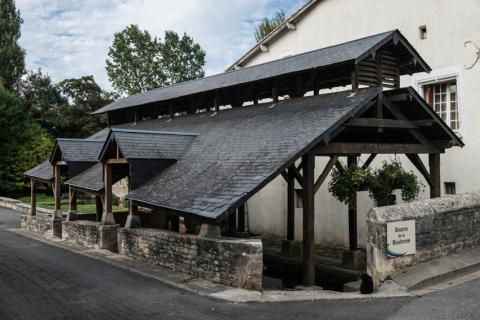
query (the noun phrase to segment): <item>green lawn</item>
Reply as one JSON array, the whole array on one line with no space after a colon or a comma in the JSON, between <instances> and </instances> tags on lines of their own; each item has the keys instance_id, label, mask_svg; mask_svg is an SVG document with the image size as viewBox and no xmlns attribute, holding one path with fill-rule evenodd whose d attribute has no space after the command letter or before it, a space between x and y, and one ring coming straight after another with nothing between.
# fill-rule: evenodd
<instances>
[{"instance_id":1,"label":"green lawn","mask_svg":"<svg viewBox=\"0 0 480 320\"><path fill-rule=\"evenodd\" d=\"M85 213L86 214L96 213L96 206L93 199L88 199L88 201L81 199L83 200L78 200L77 205L77 210L79 214ZM53 196L37 195L37 207L48 209L54 209L55 204ZM61 205L62 211L67 212L68 208L68 199L62 199ZM114 204L113 208L113 212L117 212L128 211L128 208L116 206ZM31 204L31 197L29 196L27 197L22 197L17 199L27 204Z\"/></svg>"}]
</instances>

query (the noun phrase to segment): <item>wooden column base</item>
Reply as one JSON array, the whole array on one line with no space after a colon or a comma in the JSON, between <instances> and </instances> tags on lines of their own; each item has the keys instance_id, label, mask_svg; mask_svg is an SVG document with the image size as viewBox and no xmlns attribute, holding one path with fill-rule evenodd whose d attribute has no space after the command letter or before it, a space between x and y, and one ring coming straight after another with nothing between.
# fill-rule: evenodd
<instances>
[{"instance_id":1,"label":"wooden column base","mask_svg":"<svg viewBox=\"0 0 480 320\"><path fill-rule=\"evenodd\" d=\"M66 221L73 221L78 219L78 215L76 211L77 210L69 210L66 217Z\"/></svg>"},{"instance_id":2,"label":"wooden column base","mask_svg":"<svg viewBox=\"0 0 480 320\"><path fill-rule=\"evenodd\" d=\"M101 223L101 225L112 225L116 224L115 221L114 216L112 212L104 212L102 216Z\"/></svg>"}]
</instances>

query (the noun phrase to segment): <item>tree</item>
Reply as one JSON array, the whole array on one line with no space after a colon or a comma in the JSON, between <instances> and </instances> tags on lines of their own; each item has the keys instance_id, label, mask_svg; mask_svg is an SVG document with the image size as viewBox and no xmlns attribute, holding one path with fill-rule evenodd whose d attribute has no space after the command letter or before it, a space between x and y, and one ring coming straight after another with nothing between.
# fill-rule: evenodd
<instances>
[{"instance_id":1,"label":"tree","mask_svg":"<svg viewBox=\"0 0 480 320\"><path fill-rule=\"evenodd\" d=\"M12 93L0 86L0 126L2 129L2 139L0 139L0 192L5 193L17 192L26 187L26 181L24 176L24 172L45 159L50 152L53 145L52 139L40 126L32 121L29 113L19 99Z\"/></svg>"},{"instance_id":2,"label":"tree","mask_svg":"<svg viewBox=\"0 0 480 320\"><path fill-rule=\"evenodd\" d=\"M137 25L130 25L122 31L115 34L113 43L109 50L106 68L109 79L117 92L121 94L135 94L182 81L203 77L204 73L203 68L205 61L205 52L193 39L185 34L180 38L178 34L172 31L165 31L165 39L163 43L156 37L152 37L148 31L141 31Z\"/></svg>"},{"instance_id":3,"label":"tree","mask_svg":"<svg viewBox=\"0 0 480 320\"><path fill-rule=\"evenodd\" d=\"M16 8L13 0L0 0L0 81L7 90L16 91L19 80L24 73L24 59L25 53L23 49L19 46L18 41L21 35L20 27L23 22L20 16L20 12Z\"/></svg>"},{"instance_id":4,"label":"tree","mask_svg":"<svg viewBox=\"0 0 480 320\"><path fill-rule=\"evenodd\" d=\"M263 38L269 34L279 25L286 19L285 12L284 10L280 10L275 13L274 17L270 19L268 18L263 18L258 26L256 27L255 32L255 38L257 42L261 41Z\"/></svg>"}]
</instances>

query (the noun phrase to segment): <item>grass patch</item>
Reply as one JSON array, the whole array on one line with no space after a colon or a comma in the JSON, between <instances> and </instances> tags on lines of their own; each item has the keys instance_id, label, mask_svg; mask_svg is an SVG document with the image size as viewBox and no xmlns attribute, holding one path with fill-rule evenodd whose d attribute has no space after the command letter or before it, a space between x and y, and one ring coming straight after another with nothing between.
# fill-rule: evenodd
<instances>
[{"instance_id":1,"label":"grass patch","mask_svg":"<svg viewBox=\"0 0 480 320\"><path fill-rule=\"evenodd\" d=\"M77 210L78 214L89 214L96 213L96 205L93 199L88 198L86 199L77 199ZM55 201L53 196L41 195L37 195L37 207L54 210L55 206ZM112 208L113 212L123 212L128 211L128 208L118 206L114 205ZM64 212L68 211L68 199L62 199L61 204L61 208ZM18 199L24 203L31 204L31 199L30 195L25 197L22 197Z\"/></svg>"}]
</instances>

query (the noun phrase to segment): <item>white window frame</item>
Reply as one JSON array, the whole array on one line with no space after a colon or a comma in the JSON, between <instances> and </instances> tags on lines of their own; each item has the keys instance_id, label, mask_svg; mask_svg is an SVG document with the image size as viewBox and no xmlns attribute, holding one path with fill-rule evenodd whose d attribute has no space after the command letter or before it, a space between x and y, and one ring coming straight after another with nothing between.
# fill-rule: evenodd
<instances>
[{"instance_id":1,"label":"white window frame","mask_svg":"<svg viewBox=\"0 0 480 320\"><path fill-rule=\"evenodd\" d=\"M426 85L437 84L454 80L456 80L457 90L457 104L459 127L457 130L453 130L462 138L464 136L465 128L465 123L464 119L465 115L464 109L463 90L463 67L459 66L455 66L451 67L432 70L429 74L424 72L412 75L411 82L412 80L412 86L421 96L425 98L424 93L423 86ZM450 126L450 122L446 124Z\"/></svg>"}]
</instances>

